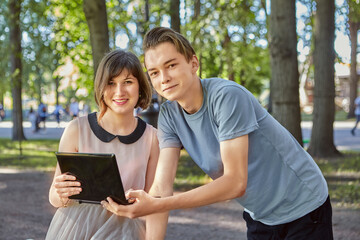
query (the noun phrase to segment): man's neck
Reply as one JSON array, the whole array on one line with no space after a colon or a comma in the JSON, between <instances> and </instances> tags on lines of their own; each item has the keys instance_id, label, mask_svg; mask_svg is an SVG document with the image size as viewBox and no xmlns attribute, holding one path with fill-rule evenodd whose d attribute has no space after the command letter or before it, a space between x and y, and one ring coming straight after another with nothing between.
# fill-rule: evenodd
<instances>
[{"instance_id":1,"label":"man's neck","mask_svg":"<svg viewBox=\"0 0 360 240\"><path fill-rule=\"evenodd\" d=\"M185 99L179 100L178 101L179 105L184 109L184 111L188 113L188 114L192 114L196 113L201 107L203 102L204 95L203 97L203 91L200 79L198 77L197 81L194 81L194 86L192 87L190 92L188 92L184 98Z\"/></svg>"}]
</instances>

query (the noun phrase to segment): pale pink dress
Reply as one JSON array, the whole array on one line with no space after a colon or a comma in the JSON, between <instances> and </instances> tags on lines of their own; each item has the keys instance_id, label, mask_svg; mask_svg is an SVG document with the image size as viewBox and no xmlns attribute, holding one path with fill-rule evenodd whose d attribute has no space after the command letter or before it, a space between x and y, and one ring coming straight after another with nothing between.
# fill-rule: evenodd
<instances>
[{"instance_id":1,"label":"pale pink dress","mask_svg":"<svg viewBox=\"0 0 360 240\"><path fill-rule=\"evenodd\" d=\"M129 219L115 215L105 209L101 205L89 204L76 204L65 208L59 208L56 212L49 227L46 237L47 240L64 239L79 239L83 240L90 239L108 240L113 239L130 240L145 239L145 224L143 220L137 219ZM147 124L144 133L136 142L129 144L121 143L117 137L109 142L104 142L99 139L90 128L88 118L85 116L78 118L80 132L79 139L79 152L92 153L115 153L123 184L124 190L133 189L144 189L148 162L152 142L156 135L156 129ZM101 128L98 124L97 127Z\"/></svg>"}]
</instances>

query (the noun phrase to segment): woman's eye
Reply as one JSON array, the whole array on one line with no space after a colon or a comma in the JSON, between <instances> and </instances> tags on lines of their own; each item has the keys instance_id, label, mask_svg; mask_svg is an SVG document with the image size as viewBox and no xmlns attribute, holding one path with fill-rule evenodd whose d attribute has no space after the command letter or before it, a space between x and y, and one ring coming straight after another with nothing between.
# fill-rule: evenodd
<instances>
[{"instance_id":1,"label":"woman's eye","mask_svg":"<svg viewBox=\"0 0 360 240\"><path fill-rule=\"evenodd\" d=\"M114 82L110 81L109 80L108 85L114 85Z\"/></svg>"}]
</instances>

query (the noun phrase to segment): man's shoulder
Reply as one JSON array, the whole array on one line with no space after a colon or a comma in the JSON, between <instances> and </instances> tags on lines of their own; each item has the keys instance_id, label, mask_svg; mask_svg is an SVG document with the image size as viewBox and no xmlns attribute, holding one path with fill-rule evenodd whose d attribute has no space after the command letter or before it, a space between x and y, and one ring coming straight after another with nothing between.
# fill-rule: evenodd
<instances>
[{"instance_id":1,"label":"man's shoulder","mask_svg":"<svg viewBox=\"0 0 360 240\"><path fill-rule=\"evenodd\" d=\"M209 92L216 92L221 91L225 89L232 88L242 89L243 87L239 84L233 81L220 78L208 78L206 79L202 79L201 81L205 89Z\"/></svg>"},{"instance_id":2,"label":"man's shoulder","mask_svg":"<svg viewBox=\"0 0 360 240\"><path fill-rule=\"evenodd\" d=\"M207 97L210 102L217 101L221 101L221 99L226 98L230 98L234 96L247 96L249 95L249 91L245 88L239 84L233 81L219 78L211 78L207 79L202 79L202 83L204 87L204 91Z\"/></svg>"},{"instance_id":3,"label":"man's shoulder","mask_svg":"<svg viewBox=\"0 0 360 240\"><path fill-rule=\"evenodd\" d=\"M167 115L177 113L180 111L180 108L177 102L175 101L170 101L168 100L161 104L160 109L160 115L164 115L165 114Z\"/></svg>"}]
</instances>

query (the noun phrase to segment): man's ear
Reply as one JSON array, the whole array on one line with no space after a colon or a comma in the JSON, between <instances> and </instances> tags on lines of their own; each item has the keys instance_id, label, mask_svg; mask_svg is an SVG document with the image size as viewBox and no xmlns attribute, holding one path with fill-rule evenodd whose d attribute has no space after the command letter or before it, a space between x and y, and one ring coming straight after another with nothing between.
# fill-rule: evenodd
<instances>
[{"instance_id":1,"label":"man's ear","mask_svg":"<svg viewBox=\"0 0 360 240\"><path fill-rule=\"evenodd\" d=\"M192 65L192 72L196 74L196 73L199 68L199 61L196 55L193 55L190 61L191 61Z\"/></svg>"}]
</instances>

